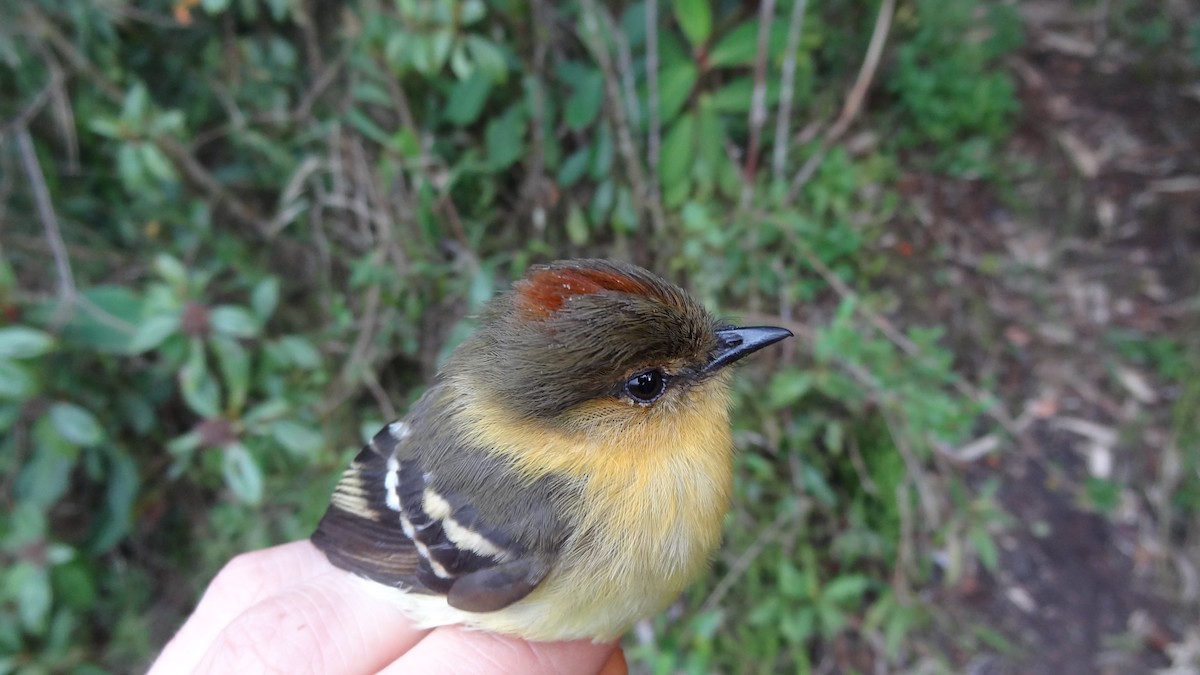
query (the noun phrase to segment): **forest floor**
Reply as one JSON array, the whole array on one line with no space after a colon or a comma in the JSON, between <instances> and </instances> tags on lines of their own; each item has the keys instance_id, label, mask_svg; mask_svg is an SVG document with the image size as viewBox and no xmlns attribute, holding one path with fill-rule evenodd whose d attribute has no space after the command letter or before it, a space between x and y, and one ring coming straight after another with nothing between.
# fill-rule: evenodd
<instances>
[{"instance_id":1,"label":"forest floor","mask_svg":"<svg viewBox=\"0 0 1200 675\"><path fill-rule=\"evenodd\" d=\"M1200 555L1193 523L1179 522L1179 501L1196 498L1196 340L1200 244L1200 86L1195 65L1107 36L1093 9L1067 2L1021 3L1028 42L1010 61L1026 114L1006 151L1025 167L1005 194L980 182L947 181L931 175L908 175L902 185L918 216L897 232L914 256L936 258L946 277L941 281L903 279L905 302L917 312L946 326L963 368L987 378L1013 414L1002 452L989 453L992 438L962 452L962 469L973 483L1000 477L997 501L1010 518L997 540L998 566L971 572L927 600L947 610L934 631L936 648L970 673L1200 673L1200 630L1197 626ZM988 627L967 634L967 625Z\"/></svg>"}]
</instances>

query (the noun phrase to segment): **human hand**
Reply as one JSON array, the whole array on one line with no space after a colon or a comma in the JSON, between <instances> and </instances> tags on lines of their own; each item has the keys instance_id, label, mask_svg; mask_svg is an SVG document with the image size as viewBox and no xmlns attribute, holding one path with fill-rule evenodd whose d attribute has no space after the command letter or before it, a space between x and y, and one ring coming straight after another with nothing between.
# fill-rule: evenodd
<instances>
[{"instance_id":1,"label":"human hand","mask_svg":"<svg viewBox=\"0 0 1200 675\"><path fill-rule=\"evenodd\" d=\"M453 626L419 630L393 602L350 574L331 565L307 540L240 555L225 566L209 586L198 606L151 667L150 675L173 675L184 673L408 673L623 675L628 672L618 644L594 644L589 641L535 642Z\"/></svg>"}]
</instances>

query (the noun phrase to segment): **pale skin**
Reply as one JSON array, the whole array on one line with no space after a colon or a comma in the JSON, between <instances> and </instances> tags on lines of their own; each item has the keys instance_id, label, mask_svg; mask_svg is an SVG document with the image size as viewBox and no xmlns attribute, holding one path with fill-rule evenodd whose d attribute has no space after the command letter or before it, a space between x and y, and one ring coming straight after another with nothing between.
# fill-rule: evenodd
<instances>
[{"instance_id":1,"label":"pale skin","mask_svg":"<svg viewBox=\"0 0 1200 675\"><path fill-rule=\"evenodd\" d=\"M617 643L595 644L589 641L535 642L454 626L419 630L396 606L345 571L333 567L307 540L240 555L226 565L210 584L195 611L163 651L150 670L151 675L172 675L183 673L314 673L343 675L409 673L623 675L628 671Z\"/></svg>"}]
</instances>

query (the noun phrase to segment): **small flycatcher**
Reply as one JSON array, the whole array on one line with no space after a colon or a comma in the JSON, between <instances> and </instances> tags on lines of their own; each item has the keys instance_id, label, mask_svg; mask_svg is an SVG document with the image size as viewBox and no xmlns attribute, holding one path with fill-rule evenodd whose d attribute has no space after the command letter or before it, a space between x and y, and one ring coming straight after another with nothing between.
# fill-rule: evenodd
<instances>
[{"instance_id":1,"label":"small flycatcher","mask_svg":"<svg viewBox=\"0 0 1200 675\"><path fill-rule=\"evenodd\" d=\"M403 420L391 423L374 437L346 470L312 539L335 565L400 591L398 600L423 627L458 623L532 640L615 639L640 619L665 609L705 568L719 542L731 492L733 447L729 417L729 364L793 334L778 327L733 327L720 322L681 289L634 265L602 260L571 260L536 267L482 311L478 332L457 348L433 384Z\"/></svg>"}]
</instances>

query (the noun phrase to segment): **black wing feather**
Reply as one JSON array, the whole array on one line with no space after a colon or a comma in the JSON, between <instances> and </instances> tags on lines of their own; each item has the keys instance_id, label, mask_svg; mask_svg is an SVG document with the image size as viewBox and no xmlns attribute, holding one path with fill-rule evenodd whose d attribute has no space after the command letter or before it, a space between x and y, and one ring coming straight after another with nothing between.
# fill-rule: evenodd
<instances>
[{"instance_id":1,"label":"black wing feather","mask_svg":"<svg viewBox=\"0 0 1200 675\"><path fill-rule=\"evenodd\" d=\"M470 611L494 611L514 602L531 592L550 570L545 556L527 556L519 536L485 522L474 506L460 494L441 486L433 490L434 475L415 453L406 453L404 426L393 424L381 430L352 462L334 492L332 503L311 538L334 565L378 582L414 592L447 595L451 605ZM470 533L457 542L447 533L448 523L426 512L426 501L432 494L448 503L454 531ZM486 553L472 549L468 537L478 537L491 546Z\"/></svg>"}]
</instances>

